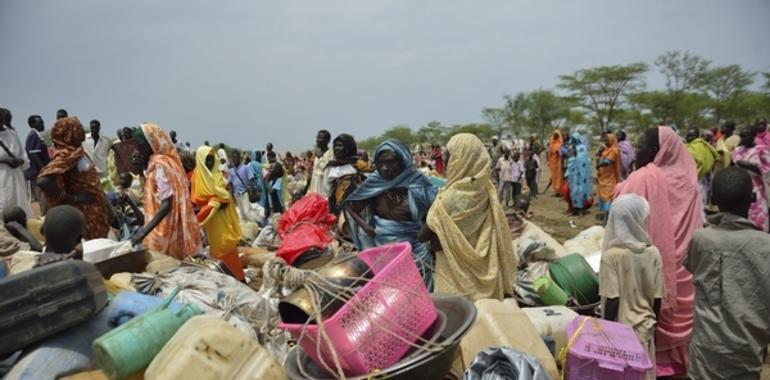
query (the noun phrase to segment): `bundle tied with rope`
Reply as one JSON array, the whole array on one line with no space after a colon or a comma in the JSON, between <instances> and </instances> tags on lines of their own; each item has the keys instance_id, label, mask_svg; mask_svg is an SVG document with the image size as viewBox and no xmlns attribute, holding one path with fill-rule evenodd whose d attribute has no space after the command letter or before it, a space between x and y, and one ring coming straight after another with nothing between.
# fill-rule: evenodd
<instances>
[{"instance_id":1,"label":"bundle tied with rope","mask_svg":"<svg viewBox=\"0 0 770 380\"><path fill-rule=\"evenodd\" d=\"M423 336L437 319L437 312L412 260L411 250L407 250L405 255L389 253L369 255L365 251L358 255L338 257L319 271L305 270L292 267L278 257L265 264L266 276L270 277L275 286L276 294L294 290L289 296L282 299L279 308L283 322L281 328L288 330L309 356L328 373L340 378L384 371L404 357L408 351L437 353L449 346L449 342L437 343ZM400 356L381 366L357 366L349 356L359 355L361 361L365 361L367 346L380 344L384 341L394 343L404 349ZM388 270L403 264L411 265L414 286L399 281L399 273L388 275ZM357 341L346 335L344 324L355 326ZM403 244L376 248L387 252L405 248ZM286 311L300 309L307 314L304 320ZM301 302L291 296L306 293L306 306L296 304ZM314 378L307 373L297 355L297 366L306 378ZM419 303L427 299L432 314L420 308L426 305ZM411 313L416 321L404 322L403 317ZM399 272L404 272L401 267L396 267ZM380 347L376 347L380 351L387 351ZM287 307L287 301L294 302Z\"/></svg>"}]
</instances>

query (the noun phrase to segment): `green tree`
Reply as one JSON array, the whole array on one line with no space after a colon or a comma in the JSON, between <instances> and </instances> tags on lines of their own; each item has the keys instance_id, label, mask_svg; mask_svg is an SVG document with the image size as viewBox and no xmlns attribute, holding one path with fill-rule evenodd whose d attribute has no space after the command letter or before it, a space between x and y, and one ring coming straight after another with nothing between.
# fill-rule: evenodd
<instances>
[{"instance_id":1,"label":"green tree","mask_svg":"<svg viewBox=\"0 0 770 380\"><path fill-rule=\"evenodd\" d=\"M370 137L363 140L357 143L358 148L371 152L373 152L376 148L379 145L386 139L381 136L375 137Z\"/></svg>"},{"instance_id":2,"label":"green tree","mask_svg":"<svg viewBox=\"0 0 770 380\"><path fill-rule=\"evenodd\" d=\"M539 89L528 93L528 107L527 112L530 125L535 129L540 136L544 136L552 130L559 127L567 121L568 117L573 116L572 122L578 113L571 114L571 109L574 104L570 99L559 97L554 91L550 90Z\"/></svg>"},{"instance_id":3,"label":"green tree","mask_svg":"<svg viewBox=\"0 0 770 380\"><path fill-rule=\"evenodd\" d=\"M696 91L702 89L707 81L709 67L712 61L688 52L670 51L661 55L655 60L655 64L666 79L666 92L653 92L645 100L657 102L656 106L652 109L653 113L660 112L657 116L665 116L660 120L667 125L673 125L680 129L688 127L693 120L693 115L700 115L708 108L708 104L698 101L703 98L695 95ZM696 110L692 107L704 107Z\"/></svg>"},{"instance_id":4,"label":"green tree","mask_svg":"<svg viewBox=\"0 0 770 380\"><path fill-rule=\"evenodd\" d=\"M682 93L699 89L703 87L705 78L712 61L688 52L668 51L657 58L654 62L660 72L665 76L666 82L666 88L670 92Z\"/></svg>"},{"instance_id":5,"label":"green tree","mask_svg":"<svg viewBox=\"0 0 770 380\"><path fill-rule=\"evenodd\" d=\"M705 92L712 98L712 104L713 118L717 122L729 117L734 117L738 100L741 95L746 92L749 86L753 83L756 73L744 70L738 65L728 65L714 68L710 70L706 73L704 88Z\"/></svg>"},{"instance_id":6,"label":"green tree","mask_svg":"<svg viewBox=\"0 0 770 380\"><path fill-rule=\"evenodd\" d=\"M682 129L692 126L701 126L706 122L706 118L711 104L711 99L704 94L693 92L676 93L668 91L650 91L636 94L630 97L629 101L634 111L643 114L648 114L651 121L659 125L675 125L677 128ZM634 116L634 120L643 120Z\"/></svg>"},{"instance_id":7,"label":"green tree","mask_svg":"<svg viewBox=\"0 0 770 380\"><path fill-rule=\"evenodd\" d=\"M494 128L497 134L498 138L502 138L503 131L507 127L505 110L500 108L482 108L482 116L492 128Z\"/></svg>"},{"instance_id":8,"label":"green tree","mask_svg":"<svg viewBox=\"0 0 770 380\"><path fill-rule=\"evenodd\" d=\"M395 126L389 129L382 134L382 139L384 140L390 138L398 140L407 145L410 145L418 141L417 140L410 127L406 125L398 125L400 126Z\"/></svg>"},{"instance_id":9,"label":"green tree","mask_svg":"<svg viewBox=\"0 0 770 380\"><path fill-rule=\"evenodd\" d=\"M417 130L415 134L417 141L421 143L440 144L444 144L446 141L446 136L448 128L442 125L437 121L431 121Z\"/></svg>"},{"instance_id":10,"label":"green tree","mask_svg":"<svg viewBox=\"0 0 770 380\"><path fill-rule=\"evenodd\" d=\"M524 92L520 92L514 96L506 95L504 98L505 104L503 109L505 113L506 121L516 135L521 135L529 122L527 113L530 106L528 94Z\"/></svg>"},{"instance_id":11,"label":"green tree","mask_svg":"<svg viewBox=\"0 0 770 380\"><path fill-rule=\"evenodd\" d=\"M762 72L761 74L765 82L762 86L762 89L765 91L770 93L770 72Z\"/></svg>"},{"instance_id":12,"label":"green tree","mask_svg":"<svg viewBox=\"0 0 770 380\"><path fill-rule=\"evenodd\" d=\"M757 117L767 117L770 109L770 93L747 91L739 95L733 107L731 118L740 124L746 124L753 123Z\"/></svg>"},{"instance_id":13,"label":"green tree","mask_svg":"<svg viewBox=\"0 0 770 380\"><path fill-rule=\"evenodd\" d=\"M645 88L644 75L648 69L647 64L640 62L627 65L604 66L579 70L572 74L559 76L560 82L559 87L569 92L570 96L580 102L581 106L589 112L600 130L607 130L613 121L616 111L624 106L628 96L639 92Z\"/></svg>"}]
</instances>

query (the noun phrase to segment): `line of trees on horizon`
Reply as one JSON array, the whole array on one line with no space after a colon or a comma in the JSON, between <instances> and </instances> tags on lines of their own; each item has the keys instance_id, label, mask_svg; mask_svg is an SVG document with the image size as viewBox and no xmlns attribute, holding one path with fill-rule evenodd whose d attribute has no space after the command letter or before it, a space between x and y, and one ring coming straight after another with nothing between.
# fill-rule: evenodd
<instances>
[{"instance_id":1,"label":"line of trees on horizon","mask_svg":"<svg viewBox=\"0 0 770 380\"><path fill-rule=\"evenodd\" d=\"M624 65L602 66L578 70L571 74L559 76L559 83L555 89L537 89L504 96L502 106L483 108L480 113L485 122L447 126L435 120L414 130L409 125L399 125L386 130L382 135L361 140L358 145L361 149L372 150L384 140L390 138L398 139L407 144L445 144L452 135L465 132L475 134L483 139L510 134L520 137L536 134L541 138L556 129L588 129L593 133L612 130L625 130L634 134L653 125L669 125L681 131L687 128L709 128L720 124L726 120L732 120L740 125L751 123L758 117L766 117L770 111L770 72L752 72L737 64L714 66L710 60L687 51L668 51L654 59L654 66L665 78L665 88L648 90L645 75L652 68L646 63L640 62ZM759 77L760 88L752 88Z\"/></svg>"}]
</instances>

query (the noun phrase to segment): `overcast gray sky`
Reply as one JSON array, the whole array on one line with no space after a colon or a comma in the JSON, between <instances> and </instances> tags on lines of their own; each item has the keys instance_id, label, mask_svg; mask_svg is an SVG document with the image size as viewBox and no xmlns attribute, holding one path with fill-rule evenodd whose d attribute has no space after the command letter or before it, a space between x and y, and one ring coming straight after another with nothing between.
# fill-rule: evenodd
<instances>
[{"instance_id":1,"label":"overcast gray sky","mask_svg":"<svg viewBox=\"0 0 770 380\"><path fill-rule=\"evenodd\" d=\"M446 124L479 122L482 107L501 105L502 95L556 85L558 75L586 67L644 61L650 63L665 50L688 50L723 64L738 63L751 70L770 70L770 0L717 1L713 0L450 1L446 0L240 1L174 1L0 0L0 104L13 110L16 126L26 131L26 116L39 112L51 127L56 109L64 107L84 122L97 117L111 136L118 127L151 120L194 144L222 141L240 147L262 147L271 140L279 150L307 148L312 145L316 129L325 128L335 134L347 132L362 140L400 123L417 127L434 119ZM649 74L652 85L663 85L657 73Z\"/></svg>"}]
</instances>

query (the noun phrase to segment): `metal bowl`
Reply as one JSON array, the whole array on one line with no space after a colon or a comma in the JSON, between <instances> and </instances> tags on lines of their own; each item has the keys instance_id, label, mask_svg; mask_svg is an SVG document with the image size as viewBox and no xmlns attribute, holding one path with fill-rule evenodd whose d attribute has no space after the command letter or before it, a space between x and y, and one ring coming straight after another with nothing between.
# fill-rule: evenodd
<instances>
[{"instance_id":1,"label":"metal bowl","mask_svg":"<svg viewBox=\"0 0 770 380\"><path fill-rule=\"evenodd\" d=\"M431 294L440 316L446 317L444 328L434 332L433 337L426 340L447 345L441 352L428 352L420 350L414 350L403 359L388 369L375 373L349 378L358 380L387 378L392 379L443 379L451 369L459 347L460 341L470 328L475 320L477 311L473 303L463 296ZM313 378L326 380L336 378L314 363L310 358L298 345L289 351L288 356L284 364L288 377L294 380L308 379L302 375L303 371Z\"/></svg>"},{"instance_id":2,"label":"metal bowl","mask_svg":"<svg viewBox=\"0 0 770 380\"><path fill-rule=\"evenodd\" d=\"M318 270L319 274L336 285L353 288L362 285L366 281L358 278L370 279L374 276L367 264L355 255L350 255L335 260ZM279 302L278 308L281 319L284 323L304 324L309 320L311 315L315 315L316 309L309 292L304 288L299 288ZM321 314L324 319L330 318L344 305L344 301L335 297L337 293L325 292L321 295L320 305L322 305Z\"/></svg>"}]
</instances>

